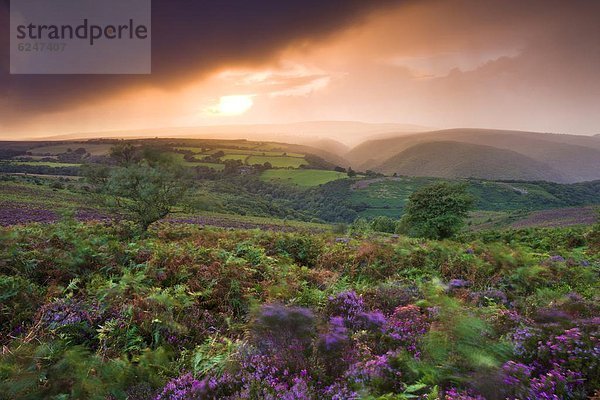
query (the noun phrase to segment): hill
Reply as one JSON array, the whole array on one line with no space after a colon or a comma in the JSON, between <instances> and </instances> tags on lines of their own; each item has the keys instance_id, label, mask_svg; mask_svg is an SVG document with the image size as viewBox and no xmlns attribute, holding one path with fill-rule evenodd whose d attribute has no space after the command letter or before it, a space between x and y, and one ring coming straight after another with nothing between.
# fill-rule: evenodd
<instances>
[{"instance_id":1,"label":"hill","mask_svg":"<svg viewBox=\"0 0 600 400\"><path fill-rule=\"evenodd\" d=\"M468 177L495 180L513 179L522 180L548 180L568 181L560 173L547 165L513 151L488 146L446 141L417 144L392 157L377 167L377 172L410 176L424 176L448 178Z\"/></svg>"},{"instance_id":2,"label":"hill","mask_svg":"<svg viewBox=\"0 0 600 400\"><path fill-rule=\"evenodd\" d=\"M563 135L546 133L476 129L452 129L446 130L403 135L392 138L367 141L354 148L345 155L355 169L363 170L371 169L379 172L379 167L389 159L413 146L420 144L443 141L451 141L493 147L497 149L513 151L538 162L547 165L554 173L548 179L557 182L579 182L600 179L600 138L596 136ZM535 174L535 171L523 171L526 175ZM519 179L515 176L511 179Z\"/></svg>"}]
</instances>

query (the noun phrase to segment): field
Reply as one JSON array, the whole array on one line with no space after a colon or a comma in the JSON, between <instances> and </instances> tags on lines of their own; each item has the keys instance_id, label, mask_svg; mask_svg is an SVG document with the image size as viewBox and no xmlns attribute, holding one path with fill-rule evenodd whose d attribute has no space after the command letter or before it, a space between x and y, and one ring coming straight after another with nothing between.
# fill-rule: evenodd
<instances>
[{"instance_id":1,"label":"field","mask_svg":"<svg viewBox=\"0 0 600 400\"><path fill-rule=\"evenodd\" d=\"M200 159L203 157L212 156L217 153L225 154L219 157L220 161L237 160L247 165L262 165L268 162L275 168L298 168L309 163L305 159L305 154L291 152L287 152L284 145L280 144L253 142L244 143L241 147L239 142L216 141L214 142L207 142L206 145L194 147L186 146L180 147L176 145L175 150L192 152L196 158Z\"/></svg>"},{"instance_id":2,"label":"field","mask_svg":"<svg viewBox=\"0 0 600 400\"><path fill-rule=\"evenodd\" d=\"M347 178L347 174L343 173L332 171L305 169L287 170L268 170L262 173L260 179L269 182L289 184L305 187L309 187L321 185L330 182L334 180Z\"/></svg>"},{"instance_id":3,"label":"field","mask_svg":"<svg viewBox=\"0 0 600 400\"><path fill-rule=\"evenodd\" d=\"M64 167L78 167L82 164L70 163L53 162L43 161L12 161L4 163L19 166L42 166L55 168Z\"/></svg>"},{"instance_id":4,"label":"field","mask_svg":"<svg viewBox=\"0 0 600 400\"><path fill-rule=\"evenodd\" d=\"M268 162L275 168L298 168L302 165L307 165L307 161L303 158L286 156L250 156L246 162L250 165L258 164L261 165Z\"/></svg>"}]
</instances>

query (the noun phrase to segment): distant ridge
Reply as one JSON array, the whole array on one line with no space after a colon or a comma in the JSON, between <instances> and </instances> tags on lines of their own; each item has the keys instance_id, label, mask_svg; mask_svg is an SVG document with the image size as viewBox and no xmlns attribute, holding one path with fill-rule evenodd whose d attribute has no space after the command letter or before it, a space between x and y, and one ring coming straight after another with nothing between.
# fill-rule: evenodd
<instances>
[{"instance_id":1,"label":"distant ridge","mask_svg":"<svg viewBox=\"0 0 600 400\"><path fill-rule=\"evenodd\" d=\"M578 182L600 179L600 137L515 131L480 129L451 129L447 130L400 135L391 138L367 141L355 147L344 156L354 168L360 170L370 169L381 172L393 170L392 162L402 162L395 156L416 145L435 142L456 142L490 147L517 153L538 163L536 168L532 163L520 163L521 167L533 169L516 173L506 179L517 179L521 176L539 176L538 166L543 164L550 174L545 174L547 180L557 182ZM476 176L477 171L475 165L470 172L466 166L471 159L460 160L464 164L458 177ZM461 154L461 157L478 156L477 152ZM448 158L452 155L440 153L440 157ZM458 160L446 160L454 166ZM411 153L411 157L417 157L418 153ZM431 148L423 147L419 149L433 150Z\"/></svg>"},{"instance_id":2,"label":"distant ridge","mask_svg":"<svg viewBox=\"0 0 600 400\"><path fill-rule=\"evenodd\" d=\"M77 140L97 138L152 138L156 137L175 138L208 138L257 140L274 141L303 144L324 139L340 141L346 145L355 145L367 138L391 132L404 133L412 133L432 130L430 128L409 124L383 123L370 123L351 121L308 121L303 122L284 124L253 124L201 126L192 127L154 128L150 129L120 130L76 133L57 135L41 138L35 140Z\"/></svg>"}]
</instances>

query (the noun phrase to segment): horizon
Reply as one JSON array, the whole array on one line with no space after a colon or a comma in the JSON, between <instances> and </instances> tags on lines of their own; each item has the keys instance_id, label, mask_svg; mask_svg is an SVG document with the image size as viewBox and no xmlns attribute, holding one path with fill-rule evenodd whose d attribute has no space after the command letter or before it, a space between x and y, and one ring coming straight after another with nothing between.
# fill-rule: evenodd
<instances>
[{"instance_id":1,"label":"horizon","mask_svg":"<svg viewBox=\"0 0 600 400\"><path fill-rule=\"evenodd\" d=\"M329 140L352 148L369 141L390 139L403 136L460 130L471 131L491 131L548 135L558 135L591 137L600 136L600 133L583 134L545 131L531 131L515 129L505 129L474 126L439 128L389 122L341 121L332 120L328 121L299 121L287 123L225 124L142 128L126 130L118 129L99 132L95 131L84 131L59 134L52 134L45 136L14 136L0 137L0 142L29 141L33 142L113 140L161 139L236 140L259 141L304 144L321 140ZM330 124L354 124L373 128L365 132L360 129L326 134L320 131ZM324 124L312 131L303 131L300 137L295 136L298 132L290 129L303 124ZM197 133L158 133L167 130L180 131L187 131L198 130ZM243 131L257 128L268 129L263 132ZM391 125L389 130L382 127ZM270 128L278 128L278 130L267 130ZM394 125L400 129L392 129Z\"/></svg>"}]
</instances>

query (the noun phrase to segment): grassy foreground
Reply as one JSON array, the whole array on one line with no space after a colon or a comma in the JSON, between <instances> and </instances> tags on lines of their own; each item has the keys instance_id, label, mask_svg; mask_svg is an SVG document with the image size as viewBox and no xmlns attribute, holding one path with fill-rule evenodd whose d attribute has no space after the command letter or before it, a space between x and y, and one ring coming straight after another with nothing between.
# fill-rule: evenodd
<instances>
[{"instance_id":1,"label":"grassy foreground","mask_svg":"<svg viewBox=\"0 0 600 400\"><path fill-rule=\"evenodd\" d=\"M548 229L474 233L457 241L426 241L393 236L337 237L326 233L226 230L177 224L159 224L144 238L132 239L130 226L125 223L79 223L66 221L55 225L30 224L0 230L0 338L3 349L0 358L0 399L410 399L586 399L600 386L600 341L599 306L600 234L598 228Z\"/></svg>"}]
</instances>

